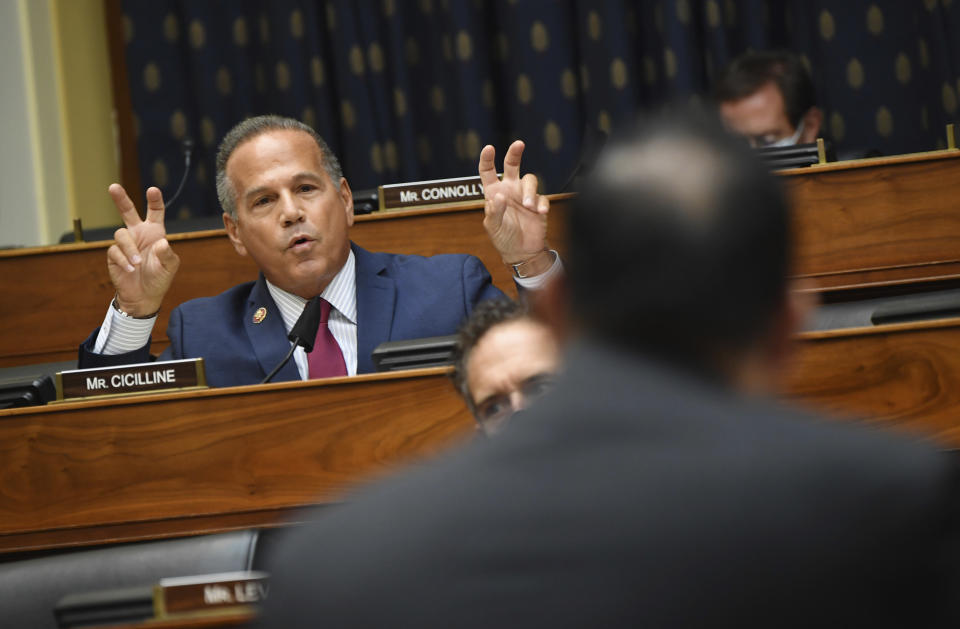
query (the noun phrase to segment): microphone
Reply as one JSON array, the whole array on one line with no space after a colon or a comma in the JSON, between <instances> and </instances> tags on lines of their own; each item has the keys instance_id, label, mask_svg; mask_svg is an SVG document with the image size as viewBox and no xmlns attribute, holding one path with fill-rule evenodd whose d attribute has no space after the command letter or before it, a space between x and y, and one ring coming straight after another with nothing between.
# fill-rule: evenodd
<instances>
[{"instance_id":1,"label":"microphone","mask_svg":"<svg viewBox=\"0 0 960 629\"><path fill-rule=\"evenodd\" d=\"M311 353L321 320L321 301L319 296L313 298L307 302L302 313L288 335L288 339L293 343L290 349L282 361L259 383L264 384L270 381L289 360L297 347L302 346L307 353Z\"/></svg>"},{"instance_id":2,"label":"microphone","mask_svg":"<svg viewBox=\"0 0 960 629\"><path fill-rule=\"evenodd\" d=\"M312 352L313 346L321 320L321 299L318 295L307 302L302 313L288 335L288 339L296 345L302 345L307 353Z\"/></svg>"},{"instance_id":3,"label":"microphone","mask_svg":"<svg viewBox=\"0 0 960 629\"><path fill-rule=\"evenodd\" d=\"M182 148L184 155L184 171L176 191L169 201L165 203L165 209L168 209L172 206L179 196L183 189L189 173L191 162L192 152L195 144L191 138L185 138L182 143Z\"/></svg>"}]
</instances>

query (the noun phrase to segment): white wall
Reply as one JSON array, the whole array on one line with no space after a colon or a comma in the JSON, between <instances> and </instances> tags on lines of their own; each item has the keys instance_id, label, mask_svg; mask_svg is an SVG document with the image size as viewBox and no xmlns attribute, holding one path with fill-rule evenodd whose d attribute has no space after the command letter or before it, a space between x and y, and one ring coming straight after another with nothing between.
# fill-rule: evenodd
<instances>
[{"instance_id":1,"label":"white wall","mask_svg":"<svg viewBox=\"0 0 960 629\"><path fill-rule=\"evenodd\" d=\"M25 6L18 0L0 0L0 78L4 87L0 91L0 246L41 244L44 239L45 224L40 211L37 192L34 150L31 134L31 98L29 93L32 87L28 74L30 55L22 27L26 22Z\"/></svg>"},{"instance_id":2,"label":"white wall","mask_svg":"<svg viewBox=\"0 0 960 629\"><path fill-rule=\"evenodd\" d=\"M55 243L61 234L71 228L71 212L68 202L68 187L63 148L61 97L57 74L57 53L49 0L0 0L0 78L4 87L0 92L0 247L19 246L35 246Z\"/></svg>"}]
</instances>

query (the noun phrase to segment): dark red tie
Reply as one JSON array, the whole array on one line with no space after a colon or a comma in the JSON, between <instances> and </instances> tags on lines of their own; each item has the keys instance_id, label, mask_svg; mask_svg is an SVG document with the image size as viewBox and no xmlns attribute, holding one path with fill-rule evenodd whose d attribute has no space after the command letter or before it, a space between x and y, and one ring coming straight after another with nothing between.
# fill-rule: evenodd
<instances>
[{"instance_id":1,"label":"dark red tie","mask_svg":"<svg viewBox=\"0 0 960 629\"><path fill-rule=\"evenodd\" d=\"M347 371L343 355L339 345L328 327L328 320L331 308L330 303L320 297L321 311L320 323L314 344L313 351L308 354L309 379L341 376L347 376Z\"/></svg>"}]
</instances>

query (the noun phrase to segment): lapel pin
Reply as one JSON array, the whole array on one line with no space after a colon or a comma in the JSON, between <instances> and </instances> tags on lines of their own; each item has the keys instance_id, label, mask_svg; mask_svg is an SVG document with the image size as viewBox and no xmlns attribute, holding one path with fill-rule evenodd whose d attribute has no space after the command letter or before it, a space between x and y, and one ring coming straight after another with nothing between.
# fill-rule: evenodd
<instances>
[{"instance_id":1,"label":"lapel pin","mask_svg":"<svg viewBox=\"0 0 960 629\"><path fill-rule=\"evenodd\" d=\"M259 307L255 312L252 318L253 323L258 324L262 322L266 318L267 312L265 307Z\"/></svg>"}]
</instances>

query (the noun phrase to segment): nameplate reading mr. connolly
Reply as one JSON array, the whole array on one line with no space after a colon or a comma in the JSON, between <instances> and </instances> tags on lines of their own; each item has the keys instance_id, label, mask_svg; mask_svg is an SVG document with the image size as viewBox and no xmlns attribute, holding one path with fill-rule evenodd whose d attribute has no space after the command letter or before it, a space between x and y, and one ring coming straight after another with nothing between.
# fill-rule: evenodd
<instances>
[{"instance_id":1,"label":"nameplate reading mr. connolly","mask_svg":"<svg viewBox=\"0 0 960 629\"><path fill-rule=\"evenodd\" d=\"M483 186L479 176L395 184L380 186L378 192L380 210L411 209L424 208L439 204L448 205L456 205L464 203L473 203L484 199Z\"/></svg>"},{"instance_id":2,"label":"nameplate reading mr. connolly","mask_svg":"<svg viewBox=\"0 0 960 629\"><path fill-rule=\"evenodd\" d=\"M57 399L61 400L99 396L108 396L157 391L202 387L206 386L203 358L144 363L114 367L65 371L57 373Z\"/></svg>"}]
</instances>

